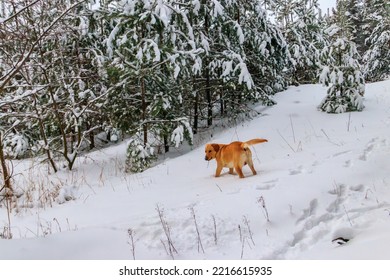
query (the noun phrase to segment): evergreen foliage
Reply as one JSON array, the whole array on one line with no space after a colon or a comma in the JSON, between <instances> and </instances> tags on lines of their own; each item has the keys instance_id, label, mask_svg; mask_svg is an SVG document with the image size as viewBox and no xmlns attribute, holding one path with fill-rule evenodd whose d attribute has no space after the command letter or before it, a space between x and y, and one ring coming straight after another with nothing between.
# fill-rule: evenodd
<instances>
[{"instance_id":1,"label":"evergreen foliage","mask_svg":"<svg viewBox=\"0 0 390 280\"><path fill-rule=\"evenodd\" d=\"M137 172L135 173L141 172L148 168L156 159L156 154L154 148L147 143L146 146L143 142L140 135L136 133L130 140L127 146L126 163L126 170L132 172Z\"/></svg>"},{"instance_id":2,"label":"evergreen foliage","mask_svg":"<svg viewBox=\"0 0 390 280\"><path fill-rule=\"evenodd\" d=\"M390 76L390 2L377 0L367 1L366 13L365 13L367 24L365 33L368 37L366 41L368 48L364 55L364 70L366 79L370 81L378 81L386 79Z\"/></svg>"},{"instance_id":3,"label":"evergreen foliage","mask_svg":"<svg viewBox=\"0 0 390 280\"><path fill-rule=\"evenodd\" d=\"M324 34L325 24L324 18L320 16L319 4L317 0L307 1L309 0L296 0L292 1L276 1L275 12L280 22L284 23L281 27L288 44L290 55L290 63L293 65L290 67L291 83L295 85L302 83L314 83L318 78L318 74L321 64L321 53L324 47L328 45L326 34Z\"/></svg>"},{"instance_id":4,"label":"evergreen foliage","mask_svg":"<svg viewBox=\"0 0 390 280\"><path fill-rule=\"evenodd\" d=\"M325 98L322 102L319 107L323 111L330 113L342 113L352 111L360 111L364 108L362 95L364 95L365 85L363 74L360 70L360 65L358 61L358 55L355 43L344 37L337 37L330 47L328 49L328 58L327 65L323 67L320 77L320 82L329 87Z\"/></svg>"},{"instance_id":5,"label":"evergreen foliage","mask_svg":"<svg viewBox=\"0 0 390 280\"><path fill-rule=\"evenodd\" d=\"M5 157L19 158L44 154L55 172L62 166L71 170L79 154L96 146L97 135L105 132L106 140L115 142L125 136L130 139L127 151L127 170L139 173L156 160L158 153L167 152L185 142L192 144L193 135L203 128L212 127L216 118L229 118L233 122L251 115L250 103L259 102L268 105L274 105L273 95L291 84L312 83L320 76L320 81L329 87L328 95L320 107L324 111L335 113L363 109L364 80L359 63L363 63L365 78L370 81L383 80L390 75L389 30L389 3L378 0L339 0L332 15L322 16L318 8L318 0L263 0L259 1L239 0L105 0L77 1L73 0L29 1L0 0L0 149Z\"/></svg>"},{"instance_id":6,"label":"evergreen foliage","mask_svg":"<svg viewBox=\"0 0 390 280\"><path fill-rule=\"evenodd\" d=\"M336 3L336 9L329 21L331 25L327 30L329 35L330 45L325 48L322 56L323 64L320 76L320 82L329 87L326 96L319 106L320 110L330 113L341 113L353 111L360 111L364 109L363 101L363 97L365 89L365 82L360 61L360 56L358 52L356 43L357 27L356 23L357 1L352 1L338 0Z\"/></svg>"}]
</instances>

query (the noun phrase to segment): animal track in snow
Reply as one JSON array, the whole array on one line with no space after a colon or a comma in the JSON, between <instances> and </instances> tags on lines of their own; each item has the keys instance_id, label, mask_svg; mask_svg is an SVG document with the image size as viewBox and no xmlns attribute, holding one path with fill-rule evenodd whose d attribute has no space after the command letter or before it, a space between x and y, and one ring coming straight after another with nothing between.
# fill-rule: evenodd
<instances>
[{"instance_id":1,"label":"animal track in snow","mask_svg":"<svg viewBox=\"0 0 390 280\"><path fill-rule=\"evenodd\" d=\"M346 167L351 167L353 165L352 160L348 160L346 161L345 161L343 166Z\"/></svg>"},{"instance_id":2,"label":"animal track in snow","mask_svg":"<svg viewBox=\"0 0 390 280\"><path fill-rule=\"evenodd\" d=\"M302 221L315 214L316 210L318 207L318 201L317 199L313 199L310 203L310 204L308 208L303 210L303 214L302 215L296 222L297 224Z\"/></svg>"},{"instance_id":3,"label":"animal track in snow","mask_svg":"<svg viewBox=\"0 0 390 280\"><path fill-rule=\"evenodd\" d=\"M370 144L369 144L363 152L363 153L359 158L360 160L367 161L367 160L374 148L374 144L372 143Z\"/></svg>"},{"instance_id":4,"label":"animal track in snow","mask_svg":"<svg viewBox=\"0 0 390 280\"><path fill-rule=\"evenodd\" d=\"M356 186L351 186L349 189L353 191L359 192L363 192L365 190L365 186L362 184L360 184Z\"/></svg>"},{"instance_id":5,"label":"animal track in snow","mask_svg":"<svg viewBox=\"0 0 390 280\"><path fill-rule=\"evenodd\" d=\"M275 187L277 182L280 180L278 179L273 179L275 180L271 180L269 181L263 182L263 185L259 186L256 187L257 190L268 190Z\"/></svg>"},{"instance_id":6,"label":"animal track in snow","mask_svg":"<svg viewBox=\"0 0 390 280\"><path fill-rule=\"evenodd\" d=\"M313 171L309 170L310 171L306 170L302 165L294 169L290 169L289 171L289 175L296 175L304 173L313 173L311 172Z\"/></svg>"},{"instance_id":7,"label":"animal track in snow","mask_svg":"<svg viewBox=\"0 0 390 280\"><path fill-rule=\"evenodd\" d=\"M385 139L383 139L380 143L378 138L374 138L370 140L366 146L366 147L363 152L359 157L360 160L367 161L370 156L375 149L379 146L383 146L381 147L387 146L387 140Z\"/></svg>"},{"instance_id":8,"label":"animal track in snow","mask_svg":"<svg viewBox=\"0 0 390 280\"><path fill-rule=\"evenodd\" d=\"M365 225L355 219L360 217L363 212L373 211L377 209L386 207L390 204L384 203L376 203L374 201L368 205L361 205L357 207L345 207L347 200L355 198L358 199L364 199L364 193L367 189L365 185L361 184L352 186L348 186L344 184L335 184L335 187L328 193L334 195L335 199L329 203L327 207L321 208L318 199L311 200L308 208L304 209L302 215L296 220L297 230L293 235L292 239L289 243L290 248L285 248L284 253L288 255L290 250L294 253L295 250L302 251L308 250L322 239L328 238L330 243L337 238L344 238L349 240L354 238L356 234L356 230L349 230L349 223L353 223L356 228L364 228Z\"/></svg>"}]
</instances>

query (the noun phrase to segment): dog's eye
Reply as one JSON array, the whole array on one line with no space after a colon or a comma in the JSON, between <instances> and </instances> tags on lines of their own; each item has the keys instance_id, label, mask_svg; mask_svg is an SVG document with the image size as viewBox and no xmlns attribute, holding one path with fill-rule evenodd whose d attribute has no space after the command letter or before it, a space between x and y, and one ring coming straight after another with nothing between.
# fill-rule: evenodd
<instances>
[{"instance_id":1,"label":"dog's eye","mask_svg":"<svg viewBox=\"0 0 390 280\"><path fill-rule=\"evenodd\" d=\"M210 153L211 153L211 150L207 151Z\"/></svg>"}]
</instances>

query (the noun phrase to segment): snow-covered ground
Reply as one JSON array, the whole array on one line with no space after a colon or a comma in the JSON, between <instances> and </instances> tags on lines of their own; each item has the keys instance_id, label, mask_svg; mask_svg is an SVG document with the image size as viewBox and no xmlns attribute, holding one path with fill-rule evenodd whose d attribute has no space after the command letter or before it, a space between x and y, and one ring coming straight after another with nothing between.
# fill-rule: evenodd
<instances>
[{"instance_id":1,"label":"snow-covered ground","mask_svg":"<svg viewBox=\"0 0 390 280\"><path fill-rule=\"evenodd\" d=\"M212 132L202 134L193 150L164 160L159 164L140 174L124 174L125 143L81 156L73 172L64 170L47 176L47 168L29 160L13 162L16 172L14 184L24 191L11 215L12 240L0 239L0 259L134 259L194 259L390 259L390 174L389 169L390 147L390 81L367 85L364 111L337 115L326 114L317 110L317 106L325 95L326 89L320 85L293 87L276 95L277 106L267 108L256 107L263 112L259 117L209 136ZM224 171L220 178L213 177L217 163L204 161L204 144L209 142L226 143L236 140L246 140L265 137L269 142L253 146L254 165L259 174L252 176L248 167L243 167L246 178L241 179ZM3 206L0 210L0 232L8 223L6 211ZM161 218L169 234L172 245L171 249L162 225ZM333 239L342 238L350 241L341 245Z\"/></svg>"}]
</instances>

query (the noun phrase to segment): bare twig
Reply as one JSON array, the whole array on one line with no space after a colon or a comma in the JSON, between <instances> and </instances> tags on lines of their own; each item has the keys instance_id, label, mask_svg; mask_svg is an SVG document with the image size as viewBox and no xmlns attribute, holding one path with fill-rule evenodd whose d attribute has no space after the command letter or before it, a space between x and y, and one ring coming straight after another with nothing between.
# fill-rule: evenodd
<instances>
[{"instance_id":1,"label":"bare twig","mask_svg":"<svg viewBox=\"0 0 390 280\"><path fill-rule=\"evenodd\" d=\"M42 0L37 0L33 2L20 9L20 10L15 13L7 18L1 21L3 22L0 23L5 24L9 21L16 17L24 11L30 7L34 5L38 2Z\"/></svg>"},{"instance_id":2,"label":"bare twig","mask_svg":"<svg viewBox=\"0 0 390 280\"><path fill-rule=\"evenodd\" d=\"M244 249L245 245L245 241L246 237L245 236L242 242L241 251L241 259L243 259Z\"/></svg>"},{"instance_id":3,"label":"bare twig","mask_svg":"<svg viewBox=\"0 0 390 280\"><path fill-rule=\"evenodd\" d=\"M346 209L344 205L343 206L343 207L349 222L352 228L353 225L351 220Z\"/></svg>"},{"instance_id":4,"label":"bare twig","mask_svg":"<svg viewBox=\"0 0 390 280\"><path fill-rule=\"evenodd\" d=\"M162 244L164 248L167 255L169 255L169 253L166 246L165 242L161 239L160 240L160 241Z\"/></svg>"},{"instance_id":5,"label":"bare twig","mask_svg":"<svg viewBox=\"0 0 390 280\"><path fill-rule=\"evenodd\" d=\"M169 224L166 221L164 215L164 211L161 209L160 208L158 204L157 203L156 210L158 212L159 218L165 234L167 240L168 248L169 255L170 255L173 260L174 258L174 253L178 253L174 246L173 242L171 238L171 233Z\"/></svg>"},{"instance_id":6,"label":"bare twig","mask_svg":"<svg viewBox=\"0 0 390 280\"><path fill-rule=\"evenodd\" d=\"M82 0L70 6L64 11L55 19L51 22L51 23L40 35L33 43L30 48L25 55L22 55L17 63L13 69L2 77L1 78L2 82L0 84L0 92L4 89L7 84L21 69L30 57L34 50L38 45L41 41L56 24L66 15L74 8L87 0Z\"/></svg>"},{"instance_id":7,"label":"bare twig","mask_svg":"<svg viewBox=\"0 0 390 280\"><path fill-rule=\"evenodd\" d=\"M295 132L292 119L291 114L290 114L289 118L290 116L290 123L292 131L294 142L295 143L296 143Z\"/></svg>"},{"instance_id":8,"label":"bare twig","mask_svg":"<svg viewBox=\"0 0 390 280\"><path fill-rule=\"evenodd\" d=\"M243 236L242 232L241 227L242 226L238 225L239 234L240 238L240 242L243 242Z\"/></svg>"},{"instance_id":9,"label":"bare twig","mask_svg":"<svg viewBox=\"0 0 390 280\"><path fill-rule=\"evenodd\" d=\"M265 201L263 196L262 196L256 201L259 203L263 210L263 213L268 223L269 222L270 222L268 211L266 206Z\"/></svg>"},{"instance_id":10,"label":"bare twig","mask_svg":"<svg viewBox=\"0 0 390 280\"><path fill-rule=\"evenodd\" d=\"M247 228L248 233L253 245L255 246L255 243L253 238L253 234L250 227L249 222L249 221L246 216L243 216L243 221Z\"/></svg>"},{"instance_id":11,"label":"bare twig","mask_svg":"<svg viewBox=\"0 0 390 280\"><path fill-rule=\"evenodd\" d=\"M201 249L203 253L205 253L204 249L200 235L199 228L197 223L196 216L195 212L194 207L190 207L189 209L191 212L192 217L194 221L195 226L197 235L197 239L198 253L200 250Z\"/></svg>"},{"instance_id":12,"label":"bare twig","mask_svg":"<svg viewBox=\"0 0 390 280\"><path fill-rule=\"evenodd\" d=\"M135 245L134 236L135 232L130 228L128 230L128 235L130 240L129 240L128 244L130 245L132 254L134 260L136 259L135 256Z\"/></svg>"},{"instance_id":13,"label":"bare twig","mask_svg":"<svg viewBox=\"0 0 390 280\"><path fill-rule=\"evenodd\" d=\"M349 112L348 122L347 126L347 130L349 133L350 129L351 117L351 112Z\"/></svg>"},{"instance_id":14,"label":"bare twig","mask_svg":"<svg viewBox=\"0 0 390 280\"><path fill-rule=\"evenodd\" d=\"M55 218L53 218L53 222L54 220L57 224L59 232L61 232L61 227L57 219Z\"/></svg>"},{"instance_id":15,"label":"bare twig","mask_svg":"<svg viewBox=\"0 0 390 280\"><path fill-rule=\"evenodd\" d=\"M284 141L290 148L295 154L296 151L294 149L283 136L280 132L281 131L277 130L278 133Z\"/></svg>"},{"instance_id":16,"label":"bare twig","mask_svg":"<svg viewBox=\"0 0 390 280\"><path fill-rule=\"evenodd\" d=\"M340 144L333 142L329 137L324 130L325 129L321 129L321 131L327 138L329 142L337 146L340 146Z\"/></svg>"},{"instance_id":17,"label":"bare twig","mask_svg":"<svg viewBox=\"0 0 390 280\"><path fill-rule=\"evenodd\" d=\"M216 246L218 241L217 236L217 231L216 220L214 215L212 215L213 222L214 234L213 232L214 238L214 242Z\"/></svg>"}]
</instances>

